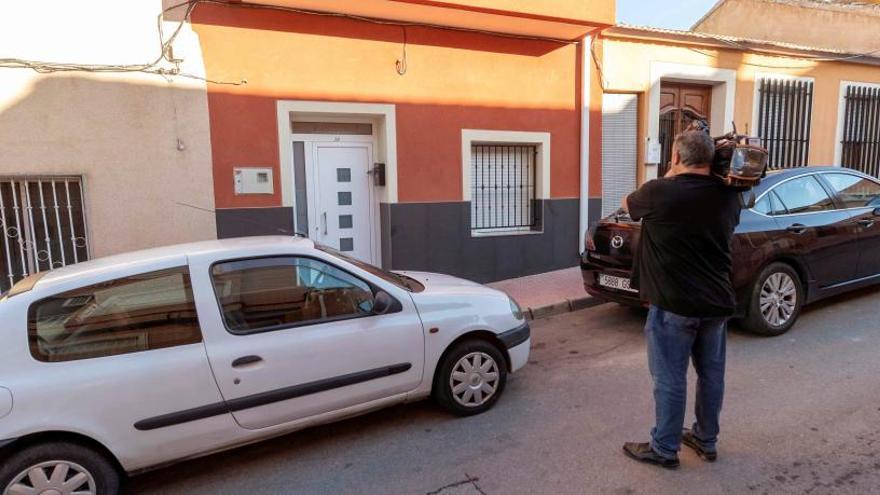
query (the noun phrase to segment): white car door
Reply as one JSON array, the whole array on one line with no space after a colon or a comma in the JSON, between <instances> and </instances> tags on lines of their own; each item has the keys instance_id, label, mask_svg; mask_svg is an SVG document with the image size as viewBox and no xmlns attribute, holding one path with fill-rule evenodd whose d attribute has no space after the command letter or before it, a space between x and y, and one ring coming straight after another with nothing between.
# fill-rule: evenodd
<instances>
[{"instance_id":1,"label":"white car door","mask_svg":"<svg viewBox=\"0 0 880 495\"><path fill-rule=\"evenodd\" d=\"M424 355L424 332L412 300L404 289L382 286L399 304L396 311L381 316L370 313L377 282L368 283L369 276L355 270L347 271L329 261L309 256L282 255L222 261L210 264L205 260L192 262L197 284L211 285L217 300L199 300L198 307L203 325L212 327L206 334L206 348L220 389L237 423L248 429L263 428L404 394L418 387L422 379Z\"/></svg>"}]
</instances>

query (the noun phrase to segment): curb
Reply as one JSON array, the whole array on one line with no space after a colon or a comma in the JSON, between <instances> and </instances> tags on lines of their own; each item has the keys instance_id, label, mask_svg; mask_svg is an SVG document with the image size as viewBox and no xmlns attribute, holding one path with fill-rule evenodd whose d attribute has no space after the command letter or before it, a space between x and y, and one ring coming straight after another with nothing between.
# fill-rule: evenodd
<instances>
[{"instance_id":1,"label":"curb","mask_svg":"<svg viewBox=\"0 0 880 495\"><path fill-rule=\"evenodd\" d=\"M545 318L556 315L594 307L607 302L589 296L572 299L566 299L565 301L533 308L531 307L525 310L528 320L535 320Z\"/></svg>"}]
</instances>

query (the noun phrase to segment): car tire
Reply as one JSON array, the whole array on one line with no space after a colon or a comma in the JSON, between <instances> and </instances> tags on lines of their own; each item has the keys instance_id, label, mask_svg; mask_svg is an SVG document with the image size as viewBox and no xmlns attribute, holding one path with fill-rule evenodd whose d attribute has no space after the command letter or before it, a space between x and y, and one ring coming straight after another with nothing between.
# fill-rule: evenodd
<instances>
[{"instance_id":1,"label":"car tire","mask_svg":"<svg viewBox=\"0 0 880 495\"><path fill-rule=\"evenodd\" d=\"M13 487L35 488L35 484L42 484L44 488L35 492L45 491L54 488L59 493L84 492L99 495L115 495L119 493L122 480L120 474L110 460L95 450L75 443L63 442L48 442L28 446L14 453L0 464L0 495L6 495L17 492ZM83 481L78 485L71 488L70 484L76 484L79 480ZM37 468L42 475L31 471ZM52 478L57 472L58 480ZM39 476L45 476L46 480L41 480ZM65 470L60 473L57 469Z\"/></svg>"},{"instance_id":2,"label":"car tire","mask_svg":"<svg viewBox=\"0 0 880 495\"><path fill-rule=\"evenodd\" d=\"M751 292L746 316L742 321L743 327L754 333L767 336L777 336L786 333L794 324L798 318L803 304L804 293L802 283L798 274L789 264L778 262L774 262L765 267L757 278Z\"/></svg>"},{"instance_id":3,"label":"car tire","mask_svg":"<svg viewBox=\"0 0 880 495\"><path fill-rule=\"evenodd\" d=\"M462 340L447 351L438 366L432 393L436 401L453 414L460 416L468 416L482 413L488 410L497 402L505 387L507 376L506 361L501 351L494 345L485 340Z\"/></svg>"}]
</instances>

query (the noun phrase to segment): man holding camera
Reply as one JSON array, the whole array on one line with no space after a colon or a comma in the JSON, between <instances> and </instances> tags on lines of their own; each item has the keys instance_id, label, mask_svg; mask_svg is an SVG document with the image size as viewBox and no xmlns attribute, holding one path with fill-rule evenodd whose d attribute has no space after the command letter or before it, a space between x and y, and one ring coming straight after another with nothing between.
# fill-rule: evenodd
<instances>
[{"instance_id":1,"label":"man holding camera","mask_svg":"<svg viewBox=\"0 0 880 495\"><path fill-rule=\"evenodd\" d=\"M742 190L730 186L711 170L715 149L714 142L707 132L687 130L676 136L673 147L671 168L665 177L647 182L624 200L624 206L634 221L642 219L641 238L633 266L632 285L639 288L642 299L651 302L645 329L650 373L653 378L656 422L652 430L650 443L626 443L623 448L626 454L636 460L668 468L679 467L678 452L681 442L691 448L704 460L713 461L717 458L716 444L719 431L719 417L723 399L727 322L735 309L735 296L731 281L731 241L740 216ZM698 377L695 408L696 421L691 429L683 429L686 405L688 359L693 361Z\"/></svg>"}]
</instances>

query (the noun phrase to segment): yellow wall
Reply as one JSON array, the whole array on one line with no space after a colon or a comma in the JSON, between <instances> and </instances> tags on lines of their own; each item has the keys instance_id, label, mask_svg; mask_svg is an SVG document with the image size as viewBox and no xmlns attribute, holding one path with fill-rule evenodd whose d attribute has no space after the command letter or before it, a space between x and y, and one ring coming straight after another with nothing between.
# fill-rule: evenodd
<instances>
[{"instance_id":1,"label":"yellow wall","mask_svg":"<svg viewBox=\"0 0 880 495\"><path fill-rule=\"evenodd\" d=\"M25 69L0 69L0 176L74 175L83 177L89 242L92 257L168 244L216 238L216 222L214 214L177 204L186 203L210 210L213 206L213 194L207 98L204 82L181 78L172 79L140 73L104 73L72 72L41 74ZM4 56L41 60L100 64L135 64L156 58L159 48L156 18L163 6L160 0L134 2L120 10L114 0L90 0L74 4L35 1L10 4L5 16L0 16L0 46L4 46ZM183 59L182 71L195 74L204 73L201 51L196 36L185 26L176 40L174 54ZM177 24L167 21L164 26L166 36ZM40 22L23 22L43 17Z\"/></svg>"},{"instance_id":2,"label":"yellow wall","mask_svg":"<svg viewBox=\"0 0 880 495\"><path fill-rule=\"evenodd\" d=\"M860 11L837 6L827 6L823 8L808 8L766 0L728 0L713 13L694 27L695 31L762 40L784 41L805 46L827 48L862 53L880 49L880 9L875 9L876 14L870 15Z\"/></svg>"},{"instance_id":3,"label":"yellow wall","mask_svg":"<svg viewBox=\"0 0 880 495\"><path fill-rule=\"evenodd\" d=\"M734 50L708 48L694 45L690 46L674 43L616 38L604 39L604 83L606 92L640 92L640 146L644 144L645 121L648 117L648 92L650 88L650 68L652 62L666 62L736 70L737 79L734 109L734 118L739 130L753 132L756 125L753 114L756 75L768 73L814 78L814 90L809 165L832 164L834 160L841 81L880 83L880 67L840 62L818 62L789 57L752 54ZM640 150L640 162L644 153Z\"/></svg>"}]
</instances>

